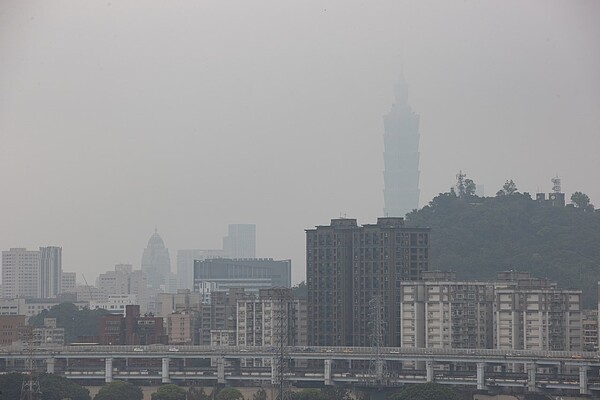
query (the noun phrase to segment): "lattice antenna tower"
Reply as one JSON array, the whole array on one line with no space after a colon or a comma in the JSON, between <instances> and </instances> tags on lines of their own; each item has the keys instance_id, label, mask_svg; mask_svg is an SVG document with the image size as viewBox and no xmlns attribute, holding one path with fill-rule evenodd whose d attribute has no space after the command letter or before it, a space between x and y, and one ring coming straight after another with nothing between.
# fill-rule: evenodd
<instances>
[{"instance_id":1,"label":"lattice antenna tower","mask_svg":"<svg viewBox=\"0 0 600 400\"><path fill-rule=\"evenodd\" d=\"M369 364L369 374L370 384L380 387L385 383L388 377L388 373L385 361L382 356L382 348L384 345L384 340L385 322L383 316L383 301L381 295L376 295L369 302L369 311L371 343L373 354Z\"/></svg>"},{"instance_id":2,"label":"lattice antenna tower","mask_svg":"<svg viewBox=\"0 0 600 400\"><path fill-rule=\"evenodd\" d=\"M561 184L561 179L557 176L555 176L555 177L551 179L553 186L552 190L553 190L554 193L562 193Z\"/></svg>"},{"instance_id":3,"label":"lattice antenna tower","mask_svg":"<svg viewBox=\"0 0 600 400\"><path fill-rule=\"evenodd\" d=\"M21 332L21 341L25 347L25 351L27 356L25 361L26 375L23 380L20 393L20 400L37 400L41 399L41 393L39 381L39 378L35 372L33 356L33 327L29 326L25 326Z\"/></svg>"},{"instance_id":4,"label":"lattice antenna tower","mask_svg":"<svg viewBox=\"0 0 600 400\"><path fill-rule=\"evenodd\" d=\"M277 392L277 400L291 400L290 385L288 375L290 362L289 347L291 340L290 318L291 316L291 290L284 288L272 288L272 309L275 314L272 317L274 321L273 338L273 342L276 355L273 359L274 364L272 367L274 373L272 383Z\"/></svg>"}]
</instances>

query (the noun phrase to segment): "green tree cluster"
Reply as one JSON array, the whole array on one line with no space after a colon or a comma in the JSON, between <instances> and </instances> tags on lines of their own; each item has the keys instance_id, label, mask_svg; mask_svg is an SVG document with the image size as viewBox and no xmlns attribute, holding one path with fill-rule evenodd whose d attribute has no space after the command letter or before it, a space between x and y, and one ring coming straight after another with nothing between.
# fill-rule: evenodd
<instances>
[{"instance_id":1,"label":"green tree cluster","mask_svg":"<svg viewBox=\"0 0 600 400\"><path fill-rule=\"evenodd\" d=\"M596 304L596 284L600 279L600 228L600 212L583 212L573 207L551 207L531 199L530 195L514 192L510 195L483 198L473 197L468 201L458 198L453 191L436 196L427 206L407 214L407 224L413 226L424 226L431 227L430 269L452 270L457 272L457 279L494 280L498 271L512 270L527 271L538 277L547 277L558 283L560 287L582 289L584 293L584 305L588 307Z\"/></svg>"},{"instance_id":2,"label":"green tree cluster","mask_svg":"<svg viewBox=\"0 0 600 400\"><path fill-rule=\"evenodd\" d=\"M222 388L217 394L215 398L215 400L243 400L244 398L242 394L238 389L225 387L227 388Z\"/></svg>"},{"instance_id":3,"label":"green tree cluster","mask_svg":"<svg viewBox=\"0 0 600 400\"><path fill-rule=\"evenodd\" d=\"M167 384L159 387L157 391L151 394L151 400L186 400L186 391L182 388L176 385L172 384Z\"/></svg>"},{"instance_id":4,"label":"green tree cluster","mask_svg":"<svg viewBox=\"0 0 600 400\"><path fill-rule=\"evenodd\" d=\"M42 374L38 376L39 380L40 388L43 400L61 400L65 399L78 400L90 400L91 398L88 389L73 382L64 377L52 374ZM27 375L19 373L0 374L0 400L12 400L19 399L22 383L24 379L28 379Z\"/></svg>"},{"instance_id":5,"label":"green tree cluster","mask_svg":"<svg viewBox=\"0 0 600 400\"><path fill-rule=\"evenodd\" d=\"M103 309L95 310L91 310L87 308L80 310L72 303L61 303L30 318L29 325L36 327L43 327L44 318L56 318L57 322L57 327L65 329L65 340L69 343L76 341L78 336L93 336L98 335L99 324L100 316L109 315L108 311Z\"/></svg>"},{"instance_id":6,"label":"green tree cluster","mask_svg":"<svg viewBox=\"0 0 600 400\"><path fill-rule=\"evenodd\" d=\"M459 400L459 396L452 388L436 383L426 383L422 384L417 384L408 386L399 392L389 396L389 400Z\"/></svg>"},{"instance_id":7,"label":"green tree cluster","mask_svg":"<svg viewBox=\"0 0 600 400\"><path fill-rule=\"evenodd\" d=\"M106 385L101 388L94 398L94 400L143 400L143 395L142 390L137 386L131 383L123 381L114 381Z\"/></svg>"}]
</instances>

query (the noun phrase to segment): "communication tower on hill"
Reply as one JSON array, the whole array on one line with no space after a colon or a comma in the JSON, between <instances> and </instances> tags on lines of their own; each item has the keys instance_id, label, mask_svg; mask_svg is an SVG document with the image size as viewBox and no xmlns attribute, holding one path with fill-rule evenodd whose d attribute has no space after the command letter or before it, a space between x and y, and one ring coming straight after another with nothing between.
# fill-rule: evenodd
<instances>
[{"instance_id":1,"label":"communication tower on hill","mask_svg":"<svg viewBox=\"0 0 600 400\"><path fill-rule=\"evenodd\" d=\"M555 176L555 177L551 179L553 186L552 191L555 193L562 193L561 186L561 179L557 176Z\"/></svg>"}]
</instances>

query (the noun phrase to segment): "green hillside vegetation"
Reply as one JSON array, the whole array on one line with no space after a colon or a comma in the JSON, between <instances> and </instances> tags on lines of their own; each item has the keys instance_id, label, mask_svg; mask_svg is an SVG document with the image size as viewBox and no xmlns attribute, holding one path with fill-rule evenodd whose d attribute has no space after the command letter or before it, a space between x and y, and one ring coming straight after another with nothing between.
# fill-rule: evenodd
<instances>
[{"instance_id":1,"label":"green hillside vegetation","mask_svg":"<svg viewBox=\"0 0 600 400\"><path fill-rule=\"evenodd\" d=\"M590 308L597 307L597 283L600 279L600 213L587 204L563 207L552 207L537 202L528 195L516 192L516 185L511 181L494 197L476 197L473 192L460 190L438 195L425 207L407 214L407 224L411 226L424 226L431 227L430 269L455 270L458 279L487 281L494 279L498 271L509 270L527 271L536 277L547 277L559 284L559 288L582 289L584 306Z\"/></svg>"}]
</instances>

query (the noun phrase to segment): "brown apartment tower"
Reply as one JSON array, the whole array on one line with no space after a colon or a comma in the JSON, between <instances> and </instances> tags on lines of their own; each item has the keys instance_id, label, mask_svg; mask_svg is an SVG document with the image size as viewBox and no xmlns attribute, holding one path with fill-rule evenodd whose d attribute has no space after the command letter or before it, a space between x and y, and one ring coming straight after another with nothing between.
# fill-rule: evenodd
<instances>
[{"instance_id":1,"label":"brown apartment tower","mask_svg":"<svg viewBox=\"0 0 600 400\"><path fill-rule=\"evenodd\" d=\"M306 230L306 245L308 304L308 344L315 346L371 346L369 301L378 295L382 298L384 330L383 346L400 346L400 283L404 281L420 280L422 272L429 269L429 228L407 227L401 217L378 218L377 224L357 225L356 219L333 219L329 226L318 226L314 229Z\"/></svg>"}]
</instances>

